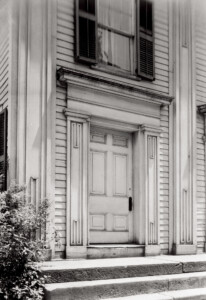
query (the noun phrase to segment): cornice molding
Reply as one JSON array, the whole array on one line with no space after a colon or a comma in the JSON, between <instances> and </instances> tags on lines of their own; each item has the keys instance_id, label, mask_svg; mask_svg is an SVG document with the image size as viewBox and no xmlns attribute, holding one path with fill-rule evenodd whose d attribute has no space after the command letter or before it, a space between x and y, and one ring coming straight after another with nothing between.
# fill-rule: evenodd
<instances>
[{"instance_id":1,"label":"cornice molding","mask_svg":"<svg viewBox=\"0 0 206 300\"><path fill-rule=\"evenodd\" d=\"M108 78L95 74L93 74L86 72L76 70L64 68L60 68L57 72L57 80L64 83L70 83L71 79L71 77L79 79L83 79L108 85L115 88L120 88L129 91L152 98L153 99L145 99L146 101L151 102L155 102L160 105L169 105L172 101L174 98L170 96L159 93L154 92L150 90L141 88L127 83L124 83L120 81L116 81L112 79Z\"/></svg>"}]
</instances>

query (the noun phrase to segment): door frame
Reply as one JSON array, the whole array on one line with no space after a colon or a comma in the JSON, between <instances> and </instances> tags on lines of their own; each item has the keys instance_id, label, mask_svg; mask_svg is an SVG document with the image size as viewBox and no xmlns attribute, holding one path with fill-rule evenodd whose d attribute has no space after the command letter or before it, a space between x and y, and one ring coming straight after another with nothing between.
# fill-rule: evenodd
<instances>
[{"instance_id":1,"label":"door frame","mask_svg":"<svg viewBox=\"0 0 206 300\"><path fill-rule=\"evenodd\" d=\"M133 133L133 195L134 211L133 215L134 233L134 243L138 245L144 245L145 249L145 255L155 255L160 253L159 216L159 143L160 127L138 124L134 124L92 116L83 112L75 111L68 108L64 110L67 118L67 210L66 215L67 225L66 244L66 257L87 257L87 248L89 244L88 237L88 201L89 197L88 180L89 143L90 139L90 125L111 129ZM71 129L78 124L79 132L78 137L79 145L76 145L77 138ZM151 193L148 185L154 180L153 188L154 186L155 197L151 198ZM73 189L78 190L80 195L77 202L72 192ZM154 160L153 170L152 174L149 166L150 161L149 157ZM77 174L72 171L78 168L81 172ZM73 160L74 154L77 159ZM150 141L152 137L153 145ZM152 223L154 228L150 228ZM75 227L71 224L76 224ZM76 155L74 151L79 155Z\"/></svg>"}]
</instances>

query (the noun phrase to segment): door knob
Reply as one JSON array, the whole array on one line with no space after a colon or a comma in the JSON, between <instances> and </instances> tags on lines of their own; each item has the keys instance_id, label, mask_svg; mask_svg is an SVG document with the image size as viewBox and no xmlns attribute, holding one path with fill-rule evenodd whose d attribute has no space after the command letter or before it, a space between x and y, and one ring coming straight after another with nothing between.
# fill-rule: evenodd
<instances>
[{"instance_id":1,"label":"door knob","mask_svg":"<svg viewBox=\"0 0 206 300\"><path fill-rule=\"evenodd\" d=\"M132 201L132 197L129 197L129 211L132 211L132 205L133 207Z\"/></svg>"}]
</instances>

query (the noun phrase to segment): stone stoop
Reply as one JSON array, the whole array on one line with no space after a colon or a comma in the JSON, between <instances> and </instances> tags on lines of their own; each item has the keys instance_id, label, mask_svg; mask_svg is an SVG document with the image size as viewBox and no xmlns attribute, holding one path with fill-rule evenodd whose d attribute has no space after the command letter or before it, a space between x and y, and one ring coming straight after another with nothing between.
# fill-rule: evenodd
<instances>
[{"instance_id":1,"label":"stone stoop","mask_svg":"<svg viewBox=\"0 0 206 300\"><path fill-rule=\"evenodd\" d=\"M131 296L116 298L108 298L104 300L187 300L205 300L206 298L206 289L204 288L200 288L198 289L194 289L175 291L166 292L151 294L143 294L139 295Z\"/></svg>"},{"instance_id":2,"label":"stone stoop","mask_svg":"<svg viewBox=\"0 0 206 300\"><path fill-rule=\"evenodd\" d=\"M111 299L134 299L152 299L156 300L183 299L197 299L206 300L206 255L179 256L140 257L132 258L88 260L71 261L73 260L55 261L44 263L42 267L44 274L50 276L45 288L45 299L50 300Z\"/></svg>"}]
</instances>

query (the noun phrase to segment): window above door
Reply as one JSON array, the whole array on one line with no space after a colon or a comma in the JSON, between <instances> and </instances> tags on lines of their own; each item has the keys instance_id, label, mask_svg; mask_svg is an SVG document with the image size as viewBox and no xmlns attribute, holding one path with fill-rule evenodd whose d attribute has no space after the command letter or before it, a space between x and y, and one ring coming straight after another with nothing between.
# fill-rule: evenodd
<instances>
[{"instance_id":1,"label":"window above door","mask_svg":"<svg viewBox=\"0 0 206 300\"><path fill-rule=\"evenodd\" d=\"M149 0L76 0L76 58L79 62L84 63L98 65L114 72L120 72L131 75L136 75L145 79L154 80L154 49L153 16L153 3Z\"/></svg>"}]
</instances>

